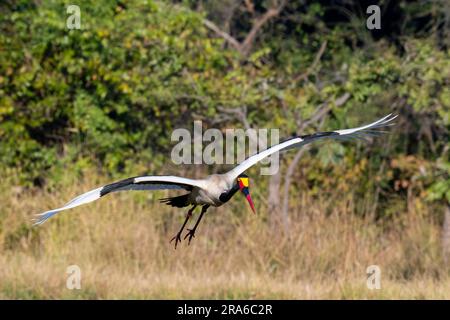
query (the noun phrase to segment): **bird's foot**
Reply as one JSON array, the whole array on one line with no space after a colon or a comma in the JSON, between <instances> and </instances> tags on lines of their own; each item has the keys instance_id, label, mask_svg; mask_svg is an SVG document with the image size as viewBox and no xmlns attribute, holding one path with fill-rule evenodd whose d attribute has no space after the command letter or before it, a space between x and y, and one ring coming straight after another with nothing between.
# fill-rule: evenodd
<instances>
[{"instance_id":1,"label":"bird's foot","mask_svg":"<svg viewBox=\"0 0 450 320\"><path fill-rule=\"evenodd\" d=\"M179 242L180 244L181 240L181 232L178 232L170 241L171 244L175 239L175 246L174 248L176 249Z\"/></svg>"},{"instance_id":2,"label":"bird's foot","mask_svg":"<svg viewBox=\"0 0 450 320\"><path fill-rule=\"evenodd\" d=\"M193 237L194 239L195 235L195 228L193 229L187 229L188 231L184 238L185 239L189 237L188 241L188 245L189 245Z\"/></svg>"}]
</instances>

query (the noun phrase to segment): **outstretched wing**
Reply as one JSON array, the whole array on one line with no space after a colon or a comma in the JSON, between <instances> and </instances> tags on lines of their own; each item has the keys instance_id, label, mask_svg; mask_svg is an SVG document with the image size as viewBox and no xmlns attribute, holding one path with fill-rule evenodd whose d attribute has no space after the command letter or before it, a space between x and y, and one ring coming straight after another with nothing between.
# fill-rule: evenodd
<instances>
[{"instance_id":1,"label":"outstretched wing","mask_svg":"<svg viewBox=\"0 0 450 320\"><path fill-rule=\"evenodd\" d=\"M341 140L360 139L365 140L365 137L370 136L377 136L386 132L377 129L393 125L392 121L398 116L390 114L370 124L356 128L339 130L326 132L320 132L309 135L306 135L292 138L252 156L247 159L227 173L230 179L234 179L251 167L263 159L277 152L287 150L294 148L298 148L313 141L325 138L329 138Z\"/></svg>"},{"instance_id":2,"label":"outstretched wing","mask_svg":"<svg viewBox=\"0 0 450 320\"><path fill-rule=\"evenodd\" d=\"M69 209L92 202L104 196L109 193L128 190L154 190L177 189L182 189L190 191L195 187L203 188L204 186L202 180L196 180L175 176L138 176L119 181L87 192L71 200L63 207L47 211L38 215L34 225L39 225L43 223L58 212Z\"/></svg>"}]
</instances>

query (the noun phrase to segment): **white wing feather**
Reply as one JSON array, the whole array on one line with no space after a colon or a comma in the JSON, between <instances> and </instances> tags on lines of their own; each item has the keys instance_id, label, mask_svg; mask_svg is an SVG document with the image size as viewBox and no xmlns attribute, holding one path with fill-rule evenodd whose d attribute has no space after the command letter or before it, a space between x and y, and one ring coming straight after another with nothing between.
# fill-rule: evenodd
<instances>
[{"instance_id":1,"label":"white wing feather","mask_svg":"<svg viewBox=\"0 0 450 320\"><path fill-rule=\"evenodd\" d=\"M107 193L129 190L152 190L175 189L186 189L182 187L187 185L201 188L205 187L205 182L202 180L197 180L174 176L139 176L141 177L130 178L121 181L129 181L129 184L119 185L117 187L109 189ZM35 220L34 225L39 225L43 223L51 217L61 211L69 209L92 202L103 196L102 191L106 190L104 188L115 184L111 184L87 192L73 199L62 207L44 212L36 215L37 219ZM154 184L144 184L147 182L154 182Z\"/></svg>"},{"instance_id":2,"label":"white wing feather","mask_svg":"<svg viewBox=\"0 0 450 320\"><path fill-rule=\"evenodd\" d=\"M226 173L230 180L234 180L242 173L263 159L277 152L287 148L294 145L301 143L303 139L299 137L289 140L265 150L250 157L245 160L233 169Z\"/></svg>"},{"instance_id":3,"label":"white wing feather","mask_svg":"<svg viewBox=\"0 0 450 320\"><path fill-rule=\"evenodd\" d=\"M329 138L341 140L358 139L364 140L364 136L376 136L385 132L376 129L393 125L391 121L399 116L390 114L370 124L355 128L332 131L333 135L326 135L320 136L320 133L303 137L296 137L281 143L252 156L247 159L231 170L226 174L230 180L236 179L241 174L254 165L266 157L271 155L277 152L300 147L320 139Z\"/></svg>"},{"instance_id":4,"label":"white wing feather","mask_svg":"<svg viewBox=\"0 0 450 320\"><path fill-rule=\"evenodd\" d=\"M164 182L177 183L189 185L194 186L201 188L205 188L205 181L200 179L198 180L175 176L141 176L135 178L135 183L150 182Z\"/></svg>"},{"instance_id":5,"label":"white wing feather","mask_svg":"<svg viewBox=\"0 0 450 320\"><path fill-rule=\"evenodd\" d=\"M100 192L103 187L102 187L89 191L75 198L70 201L64 206L56 209L50 210L40 214L35 215L38 217L33 225L39 225L43 223L51 217L61 211L69 209L85 204L92 202L100 198Z\"/></svg>"}]
</instances>

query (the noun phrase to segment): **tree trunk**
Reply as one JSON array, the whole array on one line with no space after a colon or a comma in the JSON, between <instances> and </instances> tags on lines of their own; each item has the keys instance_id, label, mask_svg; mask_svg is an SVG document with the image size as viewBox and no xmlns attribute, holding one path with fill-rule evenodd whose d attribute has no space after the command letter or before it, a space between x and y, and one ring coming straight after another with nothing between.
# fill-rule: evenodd
<instances>
[{"instance_id":1,"label":"tree trunk","mask_svg":"<svg viewBox=\"0 0 450 320\"><path fill-rule=\"evenodd\" d=\"M445 208L444 215L444 219L442 233L442 247L444 260L447 265L450 261L450 204L446 204L448 205Z\"/></svg>"},{"instance_id":2,"label":"tree trunk","mask_svg":"<svg viewBox=\"0 0 450 320\"><path fill-rule=\"evenodd\" d=\"M281 174L281 170L279 169L276 174L270 176L269 180L268 193L269 191L268 197L268 201L269 217L270 225L274 231L278 228L280 221L280 194Z\"/></svg>"},{"instance_id":3,"label":"tree trunk","mask_svg":"<svg viewBox=\"0 0 450 320\"><path fill-rule=\"evenodd\" d=\"M292 177L294 173L298 163L301 158L307 147L303 147L302 149L298 150L294 158L288 167L285 175L284 184L283 205L280 214L283 224L285 234L289 234L289 190L291 183Z\"/></svg>"}]
</instances>

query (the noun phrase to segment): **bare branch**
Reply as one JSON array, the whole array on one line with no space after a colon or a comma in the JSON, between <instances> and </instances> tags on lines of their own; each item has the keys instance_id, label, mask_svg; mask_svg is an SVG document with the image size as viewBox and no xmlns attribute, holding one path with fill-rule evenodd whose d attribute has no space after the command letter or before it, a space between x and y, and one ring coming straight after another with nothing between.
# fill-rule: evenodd
<instances>
[{"instance_id":1,"label":"bare branch","mask_svg":"<svg viewBox=\"0 0 450 320\"><path fill-rule=\"evenodd\" d=\"M321 46L316 54L314 59L312 63L304 73L298 76L294 79L295 82L299 81L304 80L313 72L319 62L325 51L327 45L327 41L325 40L321 45Z\"/></svg>"},{"instance_id":2,"label":"bare branch","mask_svg":"<svg viewBox=\"0 0 450 320\"><path fill-rule=\"evenodd\" d=\"M211 21L206 19L203 20L204 25L211 30L221 37L226 41L244 57L248 57L247 56L251 50L253 43L262 27L271 19L278 16L286 4L286 0L281 0L278 5L278 1L273 1L273 7L269 8L265 13L254 21L252 27L250 31L245 38L241 43L228 33L222 30L215 24ZM252 3L249 1L245 1L248 8Z\"/></svg>"},{"instance_id":3,"label":"bare branch","mask_svg":"<svg viewBox=\"0 0 450 320\"><path fill-rule=\"evenodd\" d=\"M226 108L219 106L217 109L221 112L228 114L234 115L236 119L242 123L246 129L250 129L251 127L250 123L248 122L247 115L247 107L243 106L239 108Z\"/></svg>"},{"instance_id":4,"label":"bare branch","mask_svg":"<svg viewBox=\"0 0 450 320\"><path fill-rule=\"evenodd\" d=\"M322 119L324 115L328 113L328 111L332 108L332 104L331 106L328 101L322 104L321 104L317 111L311 118L307 120L302 123L301 128L299 128L300 131L312 124L317 122L321 119ZM339 107L346 103L347 100L351 97L350 93L347 92L335 100L334 106Z\"/></svg>"},{"instance_id":5,"label":"bare branch","mask_svg":"<svg viewBox=\"0 0 450 320\"><path fill-rule=\"evenodd\" d=\"M241 53L241 44L234 38L229 34L221 29L211 21L204 19L203 22L204 25L211 30L228 42L231 45L239 52Z\"/></svg>"},{"instance_id":6,"label":"bare branch","mask_svg":"<svg viewBox=\"0 0 450 320\"><path fill-rule=\"evenodd\" d=\"M351 94L347 92L347 93L344 94L340 97L336 99L334 105L336 106L334 107L339 107L345 104L347 101L351 96Z\"/></svg>"},{"instance_id":7,"label":"bare branch","mask_svg":"<svg viewBox=\"0 0 450 320\"><path fill-rule=\"evenodd\" d=\"M250 0L244 0L245 5L247 10L250 14L254 15L255 11L254 10L254 5L252 1Z\"/></svg>"},{"instance_id":8,"label":"bare branch","mask_svg":"<svg viewBox=\"0 0 450 320\"><path fill-rule=\"evenodd\" d=\"M276 1L274 1L274 7L271 8L264 14L255 21L254 22L252 28L244 40L241 45L241 51L245 57L251 50L254 41L257 35L260 30L267 22L273 18L278 16L283 9L287 1L282 0L278 6Z\"/></svg>"},{"instance_id":9,"label":"bare branch","mask_svg":"<svg viewBox=\"0 0 450 320\"><path fill-rule=\"evenodd\" d=\"M326 48L327 44L327 40L325 40L321 45L321 46L315 57L315 58L311 66L310 65L310 69L314 69L320 60Z\"/></svg>"}]
</instances>

